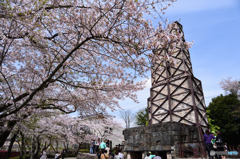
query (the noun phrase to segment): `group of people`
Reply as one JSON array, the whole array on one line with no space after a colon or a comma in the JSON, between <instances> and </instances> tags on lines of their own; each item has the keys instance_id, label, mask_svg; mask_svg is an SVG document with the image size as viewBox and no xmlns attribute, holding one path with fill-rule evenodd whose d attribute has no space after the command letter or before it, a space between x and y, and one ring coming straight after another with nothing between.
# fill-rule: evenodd
<instances>
[{"instance_id":1,"label":"group of people","mask_svg":"<svg viewBox=\"0 0 240 159\"><path fill-rule=\"evenodd\" d=\"M99 137L97 141L93 140L91 141L90 146L90 154L96 154L98 157L98 159L123 159L123 154L121 153L121 149L115 151L115 153L113 153L113 152L109 147L109 145L110 143L108 139L106 142L103 141L101 142Z\"/></svg>"},{"instance_id":2,"label":"group of people","mask_svg":"<svg viewBox=\"0 0 240 159\"><path fill-rule=\"evenodd\" d=\"M58 152L56 153L55 158L56 159L64 159L64 158L66 154L66 150L67 150L65 146L62 151L60 152L62 153Z\"/></svg>"},{"instance_id":3,"label":"group of people","mask_svg":"<svg viewBox=\"0 0 240 159\"><path fill-rule=\"evenodd\" d=\"M147 153L146 157L143 159L163 159L159 156L158 152L155 152L155 153L153 156L150 151L149 153Z\"/></svg>"},{"instance_id":4,"label":"group of people","mask_svg":"<svg viewBox=\"0 0 240 159\"><path fill-rule=\"evenodd\" d=\"M211 156L210 153L212 150L217 151L225 151L229 150L227 148L227 143L224 144L223 139L223 138L220 131L217 131L215 135L215 133L213 130L210 134L210 131L208 130L206 130L204 136L204 144L207 152L210 159L213 159L215 157L217 159L225 159L225 156L223 155L219 155Z\"/></svg>"},{"instance_id":5,"label":"group of people","mask_svg":"<svg viewBox=\"0 0 240 159\"><path fill-rule=\"evenodd\" d=\"M96 140L92 140L90 146L90 152L91 154L96 153L98 157L98 159L122 159L124 158L124 154L123 156L122 151L121 149L115 150L115 152L112 151L109 147L109 140L107 140L106 142L102 141L101 143L99 138L97 142L94 141ZM149 152L144 159L163 159L159 156L158 152L155 152L155 154L151 154L151 152Z\"/></svg>"},{"instance_id":6,"label":"group of people","mask_svg":"<svg viewBox=\"0 0 240 159\"><path fill-rule=\"evenodd\" d=\"M64 159L66 152L66 147L64 147L64 149L60 152L62 153L56 152L55 157L55 159ZM43 148L40 159L47 159L47 151L46 153L47 148Z\"/></svg>"},{"instance_id":7,"label":"group of people","mask_svg":"<svg viewBox=\"0 0 240 159\"><path fill-rule=\"evenodd\" d=\"M101 143L100 139L99 137L97 141L93 140L91 141L90 146L90 154L93 154L94 152L94 154L98 152L99 152L99 147Z\"/></svg>"},{"instance_id":8,"label":"group of people","mask_svg":"<svg viewBox=\"0 0 240 159\"><path fill-rule=\"evenodd\" d=\"M115 153L113 153L113 152L110 148L109 150L105 149L106 150L102 149L100 150L102 151L97 153L98 159L123 159L124 157L125 156L121 153L121 149L115 151Z\"/></svg>"}]
</instances>

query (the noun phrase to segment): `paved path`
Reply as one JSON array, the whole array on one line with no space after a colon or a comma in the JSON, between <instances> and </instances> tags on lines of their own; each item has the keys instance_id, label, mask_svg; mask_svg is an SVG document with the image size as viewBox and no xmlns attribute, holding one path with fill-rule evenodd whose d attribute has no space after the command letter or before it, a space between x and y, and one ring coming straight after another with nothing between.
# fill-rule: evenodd
<instances>
[{"instance_id":1,"label":"paved path","mask_svg":"<svg viewBox=\"0 0 240 159\"><path fill-rule=\"evenodd\" d=\"M76 159L76 157L64 157L64 159ZM91 156L96 156L96 154L93 154L87 153ZM50 159L51 159L51 158L50 157Z\"/></svg>"},{"instance_id":2,"label":"paved path","mask_svg":"<svg viewBox=\"0 0 240 159\"><path fill-rule=\"evenodd\" d=\"M96 154L85 153L88 154L90 156L96 156Z\"/></svg>"},{"instance_id":3,"label":"paved path","mask_svg":"<svg viewBox=\"0 0 240 159\"><path fill-rule=\"evenodd\" d=\"M78 157L64 157L64 159L76 159ZM47 158L50 159L55 159L53 158ZM62 159L62 158L61 157L61 159Z\"/></svg>"}]
</instances>

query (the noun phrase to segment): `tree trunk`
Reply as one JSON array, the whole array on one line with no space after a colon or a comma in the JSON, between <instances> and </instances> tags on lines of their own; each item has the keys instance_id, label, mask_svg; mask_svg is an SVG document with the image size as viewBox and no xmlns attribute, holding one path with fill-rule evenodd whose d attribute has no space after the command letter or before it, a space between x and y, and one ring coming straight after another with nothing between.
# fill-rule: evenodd
<instances>
[{"instance_id":1,"label":"tree trunk","mask_svg":"<svg viewBox=\"0 0 240 159\"><path fill-rule=\"evenodd\" d=\"M34 153L36 148L35 143L36 141L34 139L34 135L32 138L32 142L31 145L32 143L31 148L31 157L29 158L34 159Z\"/></svg>"},{"instance_id":2,"label":"tree trunk","mask_svg":"<svg viewBox=\"0 0 240 159\"><path fill-rule=\"evenodd\" d=\"M58 153L58 140L56 140L56 150Z\"/></svg>"},{"instance_id":3,"label":"tree trunk","mask_svg":"<svg viewBox=\"0 0 240 159\"><path fill-rule=\"evenodd\" d=\"M27 157L26 146L24 149L24 158L27 159Z\"/></svg>"},{"instance_id":4,"label":"tree trunk","mask_svg":"<svg viewBox=\"0 0 240 159\"><path fill-rule=\"evenodd\" d=\"M68 146L69 146L67 142L66 154L66 157L68 157Z\"/></svg>"},{"instance_id":5,"label":"tree trunk","mask_svg":"<svg viewBox=\"0 0 240 159\"><path fill-rule=\"evenodd\" d=\"M45 148L49 149L48 148L50 145L51 147L52 141L52 137L50 137L49 142L49 144L47 146L45 141Z\"/></svg>"},{"instance_id":6,"label":"tree trunk","mask_svg":"<svg viewBox=\"0 0 240 159\"><path fill-rule=\"evenodd\" d=\"M21 146L20 141L16 141L18 144L19 151L21 151ZM20 153L20 155L21 155L21 154Z\"/></svg>"},{"instance_id":7,"label":"tree trunk","mask_svg":"<svg viewBox=\"0 0 240 159\"><path fill-rule=\"evenodd\" d=\"M54 151L56 152L56 150L53 146L52 143L50 146L53 150Z\"/></svg>"},{"instance_id":8,"label":"tree trunk","mask_svg":"<svg viewBox=\"0 0 240 159\"><path fill-rule=\"evenodd\" d=\"M36 143L37 141L37 147L34 154L34 159L35 159L39 158L38 153L39 155L41 143L40 140L40 136L38 136L37 139Z\"/></svg>"},{"instance_id":9,"label":"tree trunk","mask_svg":"<svg viewBox=\"0 0 240 159\"><path fill-rule=\"evenodd\" d=\"M77 156L80 149L82 143L79 143L78 148L75 154Z\"/></svg>"},{"instance_id":10,"label":"tree trunk","mask_svg":"<svg viewBox=\"0 0 240 159\"><path fill-rule=\"evenodd\" d=\"M25 139L25 154L24 152L25 159L26 159L26 155L28 154L28 156L30 156L31 148L29 145L29 139ZM27 149L28 149L28 153L27 154Z\"/></svg>"},{"instance_id":11,"label":"tree trunk","mask_svg":"<svg viewBox=\"0 0 240 159\"><path fill-rule=\"evenodd\" d=\"M25 146L26 144L25 150L27 146L27 149L28 147L29 153L30 155L31 148L29 144L29 139L26 139L25 142Z\"/></svg>"},{"instance_id":12,"label":"tree trunk","mask_svg":"<svg viewBox=\"0 0 240 159\"><path fill-rule=\"evenodd\" d=\"M24 134L21 132L20 131L21 137L21 142L22 142L21 146L21 150L19 159L22 159L23 157L25 145L25 140L24 142L25 138L24 140Z\"/></svg>"},{"instance_id":13,"label":"tree trunk","mask_svg":"<svg viewBox=\"0 0 240 159\"><path fill-rule=\"evenodd\" d=\"M7 130L6 131L0 132L0 147L2 147L10 134L12 130L16 123L16 121L9 121L7 125Z\"/></svg>"},{"instance_id":14,"label":"tree trunk","mask_svg":"<svg viewBox=\"0 0 240 159\"><path fill-rule=\"evenodd\" d=\"M10 145L9 145L7 154L5 158L5 159L9 159L9 157L10 157L13 144L14 143L16 138L18 134L18 133L19 132L15 133L11 139Z\"/></svg>"}]
</instances>

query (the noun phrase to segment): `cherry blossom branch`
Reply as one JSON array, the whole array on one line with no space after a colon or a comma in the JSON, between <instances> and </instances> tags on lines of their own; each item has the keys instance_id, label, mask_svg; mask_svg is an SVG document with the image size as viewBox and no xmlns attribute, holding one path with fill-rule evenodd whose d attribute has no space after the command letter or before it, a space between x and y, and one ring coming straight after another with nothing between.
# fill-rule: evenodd
<instances>
[{"instance_id":1,"label":"cherry blossom branch","mask_svg":"<svg viewBox=\"0 0 240 159\"><path fill-rule=\"evenodd\" d=\"M86 42L91 39L92 39L91 37L89 38L87 38L75 47L72 51L67 54L67 55L62 61L54 70L44 82L30 94L30 96L16 109L15 110L8 113L6 113L0 114L0 119L17 112L18 111L22 108L30 101L31 101L35 94L39 91L43 89L44 89L47 84L47 83L51 81L53 77L57 72L63 65L72 54L80 47Z\"/></svg>"},{"instance_id":2,"label":"cherry blossom branch","mask_svg":"<svg viewBox=\"0 0 240 159\"><path fill-rule=\"evenodd\" d=\"M73 8L71 7L79 8L90 9L91 7L80 6L68 5L56 5L58 6L53 5L51 6L45 7L46 10L56 9L61 8L59 9L64 8Z\"/></svg>"}]
</instances>

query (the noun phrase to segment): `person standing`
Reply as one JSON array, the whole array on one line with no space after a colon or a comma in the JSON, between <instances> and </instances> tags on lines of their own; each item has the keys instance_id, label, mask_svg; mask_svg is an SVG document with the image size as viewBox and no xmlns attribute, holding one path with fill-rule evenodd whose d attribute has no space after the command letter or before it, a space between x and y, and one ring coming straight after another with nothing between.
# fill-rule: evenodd
<instances>
[{"instance_id":1,"label":"person standing","mask_svg":"<svg viewBox=\"0 0 240 159\"><path fill-rule=\"evenodd\" d=\"M216 139L216 138L215 132L213 131L212 130L212 134L215 138L215 139L211 139L213 140L211 141L214 146Z\"/></svg>"},{"instance_id":2,"label":"person standing","mask_svg":"<svg viewBox=\"0 0 240 159\"><path fill-rule=\"evenodd\" d=\"M158 152L155 152L155 157L152 159L163 159L159 156Z\"/></svg>"},{"instance_id":3,"label":"person standing","mask_svg":"<svg viewBox=\"0 0 240 159\"><path fill-rule=\"evenodd\" d=\"M110 141L108 139L106 142L107 143L105 144L110 146Z\"/></svg>"},{"instance_id":4,"label":"person standing","mask_svg":"<svg viewBox=\"0 0 240 159\"><path fill-rule=\"evenodd\" d=\"M64 159L64 158L66 154L66 147L64 147L61 153L62 159Z\"/></svg>"},{"instance_id":5,"label":"person standing","mask_svg":"<svg viewBox=\"0 0 240 159\"><path fill-rule=\"evenodd\" d=\"M227 143L225 143L224 148L225 151L228 151Z\"/></svg>"},{"instance_id":6,"label":"person standing","mask_svg":"<svg viewBox=\"0 0 240 159\"><path fill-rule=\"evenodd\" d=\"M93 143L93 152L95 155L96 151L96 147L95 149L96 146L96 142L94 138Z\"/></svg>"},{"instance_id":7,"label":"person standing","mask_svg":"<svg viewBox=\"0 0 240 159\"><path fill-rule=\"evenodd\" d=\"M222 151L223 153L224 149L224 145L223 138L221 135L221 132L219 131L217 131L217 134L216 141L215 141L217 145L217 151ZM223 154L222 156L218 156L218 159L222 159L220 158L225 159L225 157Z\"/></svg>"},{"instance_id":8,"label":"person standing","mask_svg":"<svg viewBox=\"0 0 240 159\"><path fill-rule=\"evenodd\" d=\"M107 143L105 150L107 150L107 154L109 155L109 153L110 149L108 144Z\"/></svg>"},{"instance_id":9,"label":"person standing","mask_svg":"<svg viewBox=\"0 0 240 159\"><path fill-rule=\"evenodd\" d=\"M113 152L112 153L112 149L110 149L109 154L109 159L114 159L114 155L115 156Z\"/></svg>"},{"instance_id":10,"label":"person standing","mask_svg":"<svg viewBox=\"0 0 240 159\"><path fill-rule=\"evenodd\" d=\"M60 159L61 155L59 152L56 152L55 157L55 159Z\"/></svg>"},{"instance_id":11,"label":"person standing","mask_svg":"<svg viewBox=\"0 0 240 159\"><path fill-rule=\"evenodd\" d=\"M147 153L147 156L143 159L152 159L150 157L150 153Z\"/></svg>"},{"instance_id":12,"label":"person standing","mask_svg":"<svg viewBox=\"0 0 240 159\"><path fill-rule=\"evenodd\" d=\"M101 155L101 152L97 152L98 159L100 159Z\"/></svg>"},{"instance_id":13,"label":"person standing","mask_svg":"<svg viewBox=\"0 0 240 159\"><path fill-rule=\"evenodd\" d=\"M105 150L106 149L106 145L104 141L102 141L99 147L102 149L100 150Z\"/></svg>"},{"instance_id":14,"label":"person standing","mask_svg":"<svg viewBox=\"0 0 240 159\"><path fill-rule=\"evenodd\" d=\"M101 143L100 139L99 137L95 144L95 152L98 153L99 151L99 146Z\"/></svg>"},{"instance_id":15,"label":"person standing","mask_svg":"<svg viewBox=\"0 0 240 159\"><path fill-rule=\"evenodd\" d=\"M204 139L202 140L204 140L204 144L206 148L206 150L210 159L211 158L214 159L212 158L214 157L210 156L210 152L213 148L212 141L211 143L212 139L216 139L215 138L212 134L210 134L209 130L206 130L204 135Z\"/></svg>"},{"instance_id":16,"label":"person standing","mask_svg":"<svg viewBox=\"0 0 240 159\"><path fill-rule=\"evenodd\" d=\"M44 148L43 148L41 157L39 158L42 159L47 159L47 155L46 150L48 149Z\"/></svg>"},{"instance_id":17,"label":"person standing","mask_svg":"<svg viewBox=\"0 0 240 159\"><path fill-rule=\"evenodd\" d=\"M119 149L119 154L118 154L120 159L124 159L124 157L122 153L121 154L121 149Z\"/></svg>"},{"instance_id":18,"label":"person standing","mask_svg":"<svg viewBox=\"0 0 240 159\"><path fill-rule=\"evenodd\" d=\"M216 138L216 136L214 131L211 132L212 134L215 138L215 139L212 139L211 141L213 146L213 150L216 151L217 151L217 147L216 142L215 144ZM216 153L215 155L215 159L218 159L218 155Z\"/></svg>"},{"instance_id":19,"label":"person standing","mask_svg":"<svg viewBox=\"0 0 240 159\"><path fill-rule=\"evenodd\" d=\"M152 153L154 152L149 152L150 154L150 158L153 159L155 156L156 155Z\"/></svg>"},{"instance_id":20,"label":"person standing","mask_svg":"<svg viewBox=\"0 0 240 159\"><path fill-rule=\"evenodd\" d=\"M101 159L109 159L109 157L107 153L107 150L102 150L102 152Z\"/></svg>"},{"instance_id":21,"label":"person standing","mask_svg":"<svg viewBox=\"0 0 240 159\"><path fill-rule=\"evenodd\" d=\"M115 151L114 159L120 159L118 150Z\"/></svg>"},{"instance_id":22,"label":"person standing","mask_svg":"<svg viewBox=\"0 0 240 159\"><path fill-rule=\"evenodd\" d=\"M91 140L90 147L90 154L93 154L94 142L94 140Z\"/></svg>"}]
</instances>

